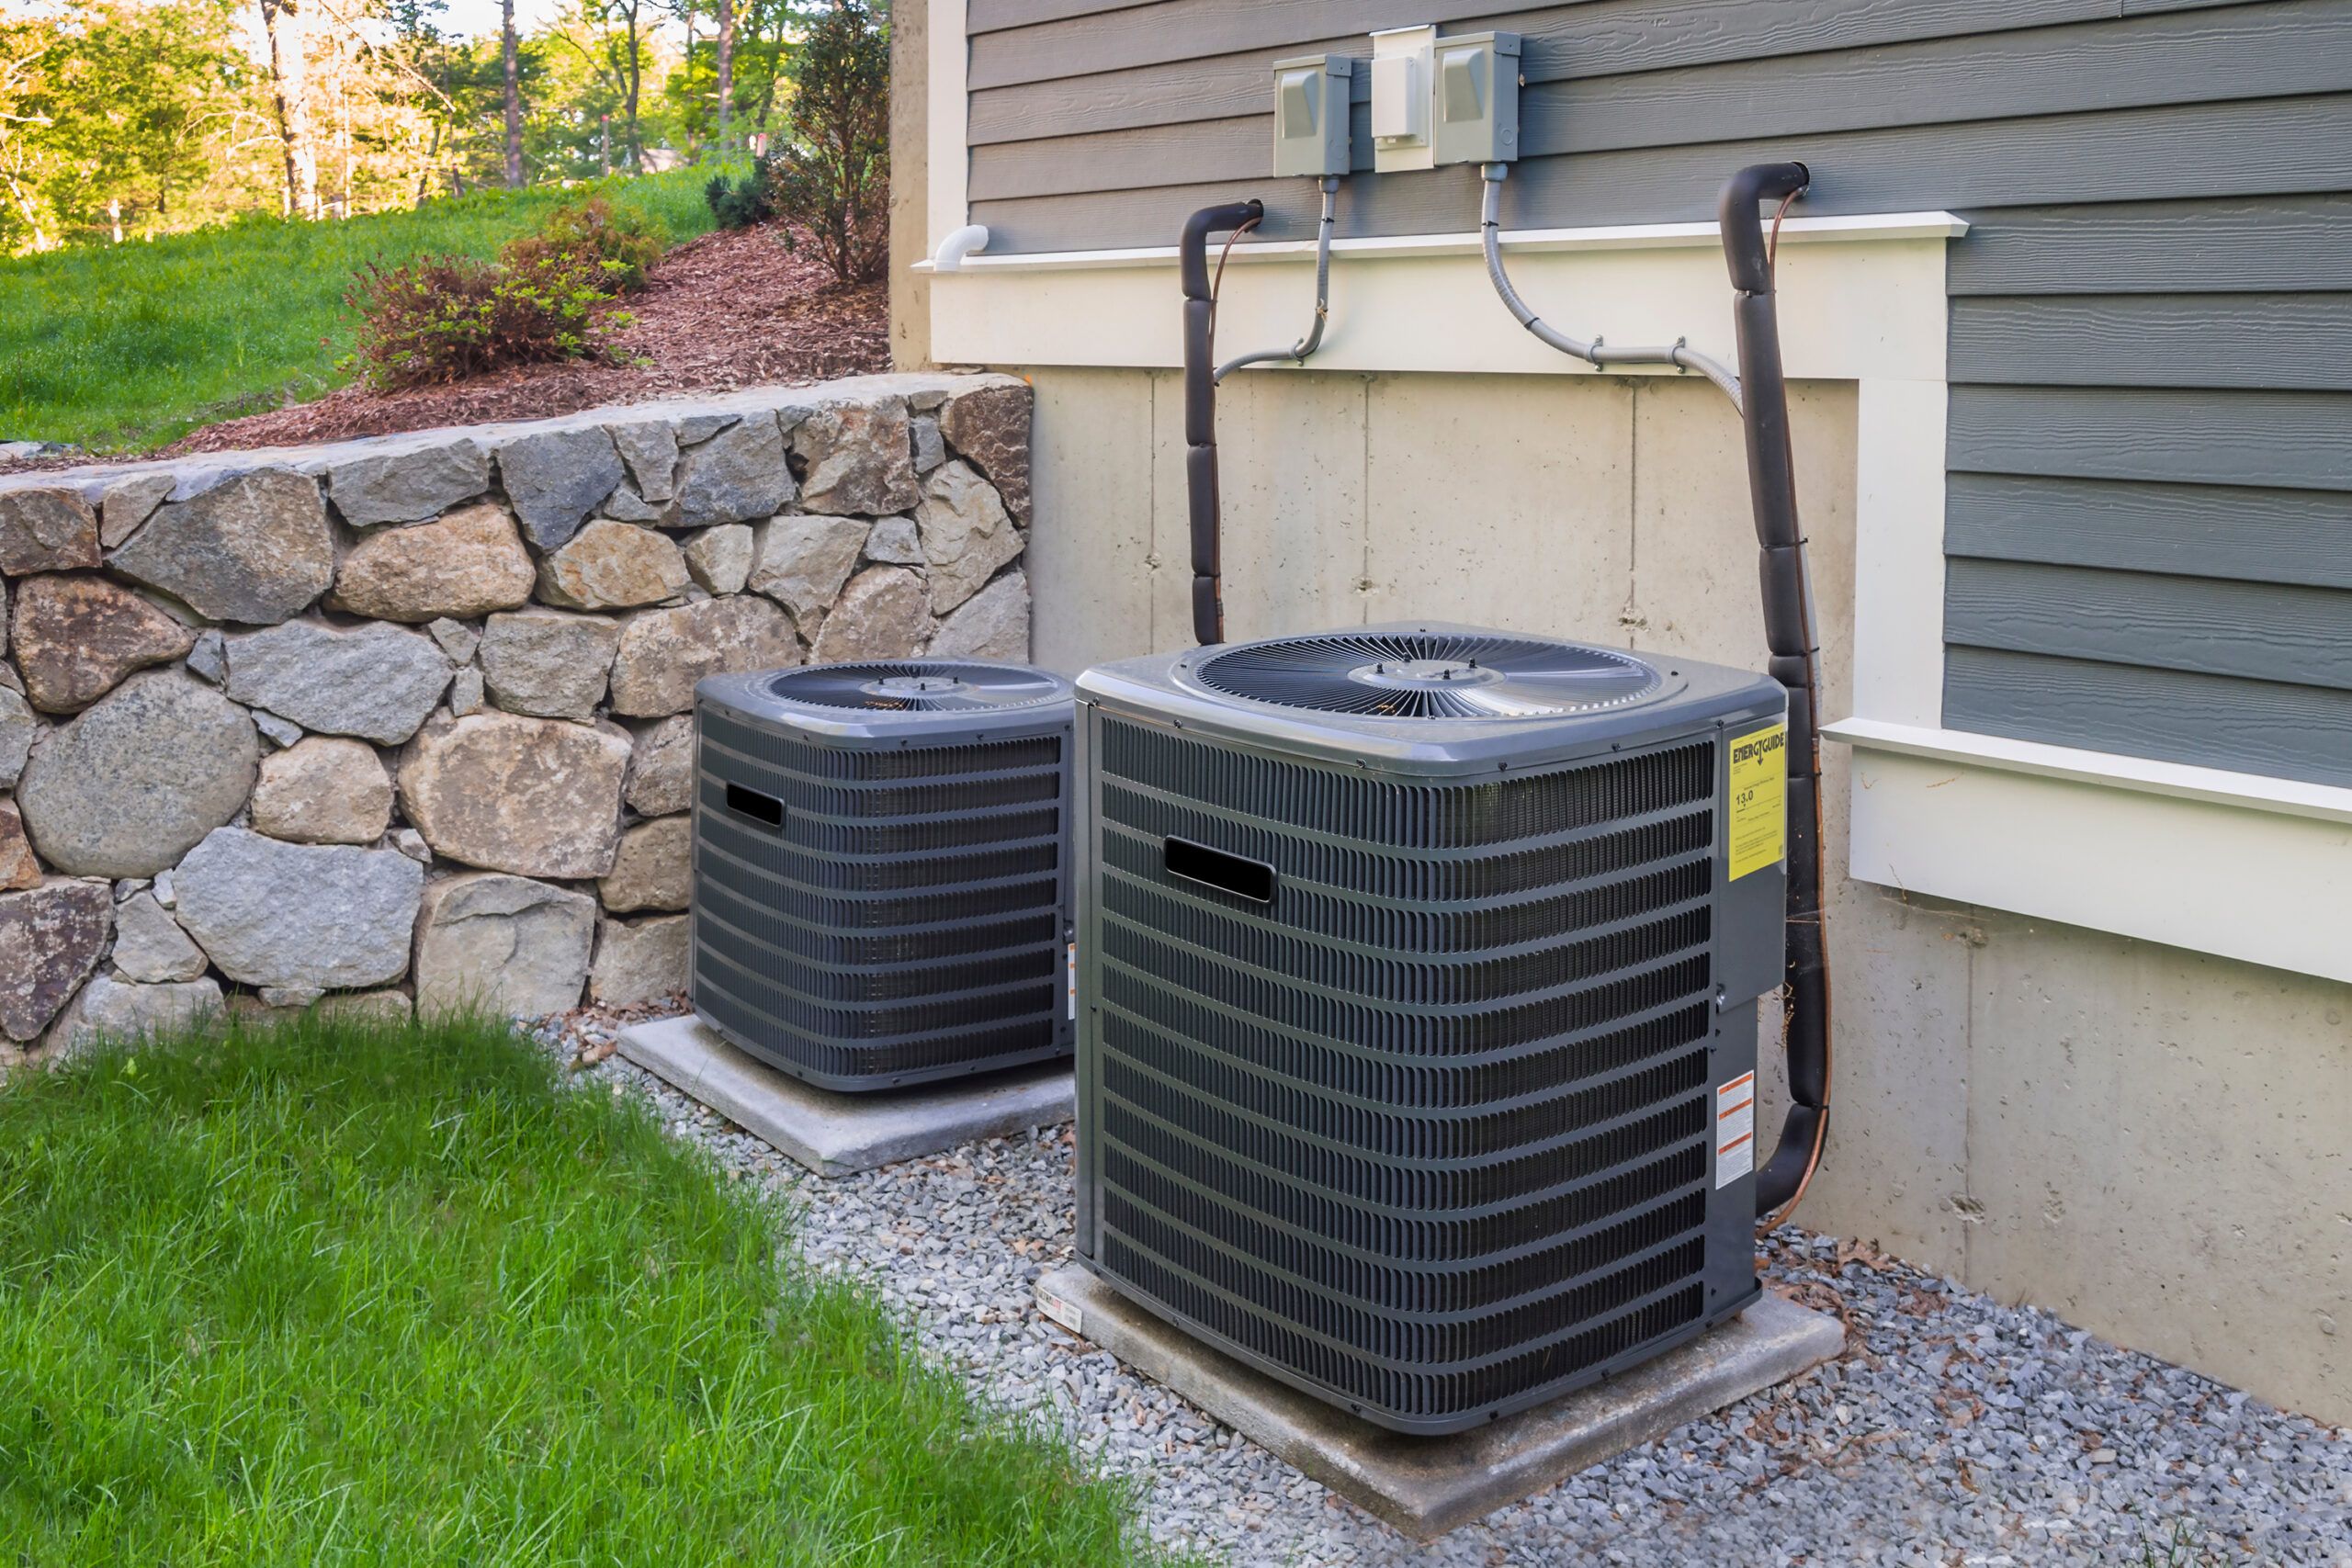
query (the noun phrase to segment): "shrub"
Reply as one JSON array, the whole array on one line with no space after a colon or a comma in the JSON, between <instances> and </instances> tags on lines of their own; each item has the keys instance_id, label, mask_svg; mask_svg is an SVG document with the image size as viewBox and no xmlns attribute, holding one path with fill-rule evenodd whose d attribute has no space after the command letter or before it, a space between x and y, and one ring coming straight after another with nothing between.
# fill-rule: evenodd
<instances>
[{"instance_id":1,"label":"shrub","mask_svg":"<svg viewBox=\"0 0 2352 1568\"><path fill-rule=\"evenodd\" d=\"M603 196L594 196L555 210L537 232L509 242L500 254L504 265L518 274L594 273L603 285L616 292L632 292L643 288L646 271L666 250L668 237L659 220L628 209L617 209Z\"/></svg>"},{"instance_id":2,"label":"shrub","mask_svg":"<svg viewBox=\"0 0 2352 1568\"><path fill-rule=\"evenodd\" d=\"M811 25L796 58L789 144L770 160L766 192L776 211L797 224L841 282L866 282L884 276L888 265L888 50L887 34L859 0L837 0ZM797 248L798 235L787 229L787 244Z\"/></svg>"},{"instance_id":3,"label":"shrub","mask_svg":"<svg viewBox=\"0 0 2352 1568\"><path fill-rule=\"evenodd\" d=\"M763 157L755 161L752 170L741 179L732 181L724 174L713 176L705 188L705 199L719 228L738 231L772 218L775 212L767 194L772 173L770 160Z\"/></svg>"}]
</instances>

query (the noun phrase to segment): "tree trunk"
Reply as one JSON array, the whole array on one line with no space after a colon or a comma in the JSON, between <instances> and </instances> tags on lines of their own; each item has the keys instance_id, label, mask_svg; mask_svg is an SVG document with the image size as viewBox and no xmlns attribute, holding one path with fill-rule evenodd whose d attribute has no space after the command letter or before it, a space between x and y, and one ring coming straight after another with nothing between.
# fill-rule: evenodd
<instances>
[{"instance_id":1,"label":"tree trunk","mask_svg":"<svg viewBox=\"0 0 2352 1568\"><path fill-rule=\"evenodd\" d=\"M514 0L502 0L505 185L510 188L519 188L525 184L519 84L518 41L514 16Z\"/></svg>"},{"instance_id":2,"label":"tree trunk","mask_svg":"<svg viewBox=\"0 0 2352 1568\"><path fill-rule=\"evenodd\" d=\"M733 0L717 0L716 80L718 100L717 116L717 141L722 156L729 151L733 79L733 56L735 41L735 19Z\"/></svg>"},{"instance_id":3,"label":"tree trunk","mask_svg":"<svg viewBox=\"0 0 2352 1568\"><path fill-rule=\"evenodd\" d=\"M632 6L628 8L628 82L625 101L626 148L629 171L633 175L643 174L639 118L639 114L642 77L639 7Z\"/></svg>"},{"instance_id":4,"label":"tree trunk","mask_svg":"<svg viewBox=\"0 0 2352 1568\"><path fill-rule=\"evenodd\" d=\"M306 19L297 9L296 0L260 0L269 51L274 103L283 146L286 215L315 220L319 209L316 150L311 126L307 64Z\"/></svg>"}]
</instances>

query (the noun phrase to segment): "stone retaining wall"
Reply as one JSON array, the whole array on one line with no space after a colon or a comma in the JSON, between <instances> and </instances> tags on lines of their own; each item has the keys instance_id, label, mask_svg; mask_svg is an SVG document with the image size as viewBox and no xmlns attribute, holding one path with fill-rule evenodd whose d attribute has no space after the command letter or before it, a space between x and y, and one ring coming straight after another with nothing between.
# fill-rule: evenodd
<instances>
[{"instance_id":1,"label":"stone retaining wall","mask_svg":"<svg viewBox=\"0 0 2352 1568\"><path fill-rule=\"evenodd\" d=\"M395 1014L474 998L521 1014L639 1000L684 987L691 693L704 675L811 661L939 653L1026 659L1029 389L1013 377L899 375L601 411L549 421L0 479L0 1066L217 1008L356 1007Z\"/></svg>"}]
</instances>

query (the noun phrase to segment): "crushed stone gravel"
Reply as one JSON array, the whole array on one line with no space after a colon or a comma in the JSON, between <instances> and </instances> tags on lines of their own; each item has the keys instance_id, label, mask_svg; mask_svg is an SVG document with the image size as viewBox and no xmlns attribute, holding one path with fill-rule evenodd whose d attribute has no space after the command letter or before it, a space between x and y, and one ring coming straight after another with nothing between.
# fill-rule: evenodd
<instances>
[{"instance_id":1,"label":"crushed stone gravel","mask_svg":"<svg viewBox=\"0 0 2352 1568\"><path fill-rule=\"evenodd\" d=\"M1058 1426L1102 1469L1135 1480L1155 1540L1235 1565L1516 1567L1522 1564L1886 1564L1917 1568L2273 1563L2352 1568L2352 1430L2330 1428L2154 1358L2111 1346L2040 1310L2008 1307L1855 1243L1784 1225L1765 1245L1767 1283L1845 1322L1844 1357L1425 1546L1409 1540L1036 1313L1032 1284L1071 1253L1073 1134L1068 1126L985 1142L846 1179L822 1180L607 1049L628 1017L584 1010L527 1026L586 1083L646 1098L673 1135L707 1150L728 1179L757 1182L797 1211L794 1246L819 1270L854 1277L878 1293L935 1356L989 1404Z\"/></svg>"}]
</instances>

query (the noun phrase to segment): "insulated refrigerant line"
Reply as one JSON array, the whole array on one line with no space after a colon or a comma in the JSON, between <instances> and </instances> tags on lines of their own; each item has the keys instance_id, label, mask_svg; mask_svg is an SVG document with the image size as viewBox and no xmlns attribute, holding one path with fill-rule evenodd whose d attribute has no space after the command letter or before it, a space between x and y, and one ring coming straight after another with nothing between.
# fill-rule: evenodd
<instances>
[{"instance_id":1,"label":"insulated refrigerant line","mask_svg":"<svg viewBox=\"0 0 2352 1568\"><path fill-rule=\"evenodd\" d=\"M1207 265L1206 239L1211 231L1230 231L1262 220L1263 202L1255 200L1200 209L1186 219L1180 244L1180 276L1184 301L1183 330L1187 497L1193 576L1192 604L1195 641L1206 647L1225 640L1221 575L1220 507L1215 427L1216 373L1214 367L1215 296Z\"/></svg>"}]
</instances>

